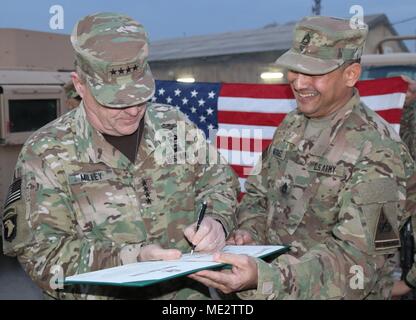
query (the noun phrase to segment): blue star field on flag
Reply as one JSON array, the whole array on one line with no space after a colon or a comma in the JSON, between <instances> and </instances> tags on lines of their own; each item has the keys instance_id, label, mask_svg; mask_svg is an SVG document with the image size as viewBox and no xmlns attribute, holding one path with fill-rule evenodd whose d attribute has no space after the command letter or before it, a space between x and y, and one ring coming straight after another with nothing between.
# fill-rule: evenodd
<instances>
[{"instance_id":1,"label":"blue star field on flag","mask_svg":"<svg viewBox=\"0 0 416 320\"><path fill-rule=\"evenodd\" d=\"M183 83L172 81L156 80L156 90L152 102L167 104L176 107L181 111L205 133L206 137L209 137L209 130L218 129L217 111L217 107L219 92L221 85L220 83L204 83L200 82L196 83Z\"/></svg>"}]
</instances>

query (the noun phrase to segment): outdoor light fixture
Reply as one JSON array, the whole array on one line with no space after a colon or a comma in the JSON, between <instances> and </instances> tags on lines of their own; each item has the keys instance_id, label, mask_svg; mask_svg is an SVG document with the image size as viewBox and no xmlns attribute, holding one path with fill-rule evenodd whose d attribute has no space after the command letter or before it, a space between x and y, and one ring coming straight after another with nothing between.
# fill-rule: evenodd
<instances>
[{"instance_id":1,"label":"outdoor light fixture","mask_svg":"<svg viewBox=\"0 0 416 320\"><path fill-rule=\"evenodd\" d=\"M265 80L282 79L284 76L285 75L281 72L265 72L261 73L260 77Z\"/></svg>"},{"instance_id":2,"label":"outdoor light fixture","mask_svg":"<svg viewBox=\"0 0 416 320\"><path fill-rule=\"evenodd\" d=\"M180 77L182 78L177 78L176 81L180 82L189 83L193 83L195 82L195 78L191 77Z\"/></svg>"}]
</instances>

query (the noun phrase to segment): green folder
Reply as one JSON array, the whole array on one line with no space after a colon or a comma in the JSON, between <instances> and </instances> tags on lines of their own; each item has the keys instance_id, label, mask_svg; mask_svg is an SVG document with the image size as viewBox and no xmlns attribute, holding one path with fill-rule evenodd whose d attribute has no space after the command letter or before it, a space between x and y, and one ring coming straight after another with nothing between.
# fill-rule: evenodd
<instances>
[{"instance_id":1,"label":"green folder","mask_svg":"<svg viewBox=\"0 0 416 320\"><path fill-rule=\"evenodd\" d=\"M64 285L93 285L114 286L137 287L142 287L151 285L197 272L201 270L231 268L230 264L214 262L211 255L195 253L194 255L186 254L179 260L165 261L153 261L139 262L121 266L76 275L64 278ZM288 251L289 246L226 246L222 251L227 253L244 254L259 258L272 258Z\"/></svg>"}]
</instances>

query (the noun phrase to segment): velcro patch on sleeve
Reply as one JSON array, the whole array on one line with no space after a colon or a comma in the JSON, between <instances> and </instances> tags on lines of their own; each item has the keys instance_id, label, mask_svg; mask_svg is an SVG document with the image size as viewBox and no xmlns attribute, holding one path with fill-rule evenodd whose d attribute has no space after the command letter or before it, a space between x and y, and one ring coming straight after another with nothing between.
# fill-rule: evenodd
<instances>
[{"instance_id":1,"label":"velcro patch on sleeve","mask_svg":"<svg viewBox=\"0 0 416 320\"><path fill-rule=\"evenodd\" d=\"M399 200L397 183L393 179L387 178L378 178L380 179L375 179L353 186L356 191L355 201L357 205L362 205L374 203L380 203L394 202Z\"/></svg>"},{"instance_id":2,"label":"velcro patch on sleeve","mask_svg":"<svg viewBox=\"0 0 416 320\"><path fill-rule=\"evenodd\" d=\"M16 201L20 200L21 198L21 189L22 179L20 178L18 179L17 179L11 184L9 188L8 193L4 206L5 209L10 205Z\"/></svg>"}]
</instances>

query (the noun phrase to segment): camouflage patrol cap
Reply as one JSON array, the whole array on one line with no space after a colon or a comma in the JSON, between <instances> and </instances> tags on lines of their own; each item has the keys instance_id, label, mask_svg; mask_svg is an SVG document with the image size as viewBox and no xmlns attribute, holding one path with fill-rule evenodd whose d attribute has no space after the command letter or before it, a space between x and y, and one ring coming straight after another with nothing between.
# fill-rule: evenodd
<instances>
[{"instance_id":1,"label":"camouflage patrol cap","mask_svg":"<svg viewBox=\"0 0 416 320\"><path fill-rule=\"evenodd\" d=\"M88 85L93 95L99 103L105 106L115 108L122 108L140 104L148 100L153 96L155 89L155 83L147 61L148 53L148 39L143 26L127 16L115 13L97 13L85 17L76 23L71 36L71 41L76 54L76 64L85 74Z\"/></svg>"},{"instance_id":2,"label":"camouflage patrol cap","mask_svg":"<svg viewBox=\"0 0 416 320\"><path fill-rule=\"evenodd\" d=\"M295 27L292 48L277 59L276 64L291 70L307 74L317 75L328 73L336 69L346 61L360 59L368 31L368 26L362 22L361 24L351 26L349 20L331 17L314 16L302 19Z\"/></svg>"}]
</instances>

